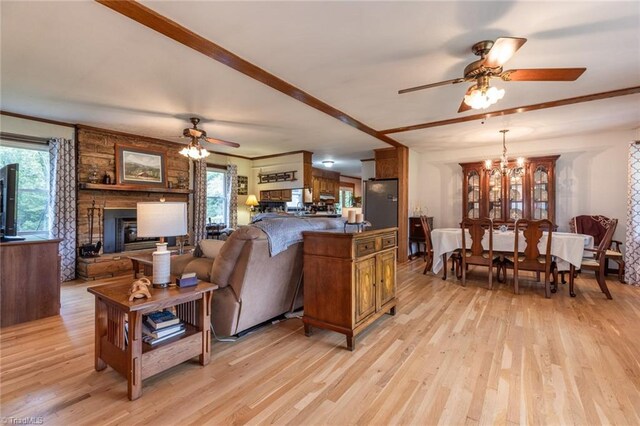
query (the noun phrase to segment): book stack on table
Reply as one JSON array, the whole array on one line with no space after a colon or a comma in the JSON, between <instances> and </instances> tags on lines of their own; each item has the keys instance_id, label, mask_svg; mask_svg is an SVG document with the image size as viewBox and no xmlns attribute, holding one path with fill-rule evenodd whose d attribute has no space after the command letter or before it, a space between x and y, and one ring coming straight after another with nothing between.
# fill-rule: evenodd
<instances>
[{"instance_id":1,"label":"book stack on table","mask_svg":"<svg viewBox=\"0 0 640 426\"><path fill-rule=\"evenodd\" d=\"M142 330L143 336L143 342L153 346L161 342L180 335L184 334L186 330L185 324L176 316L171 312L166 310L151 312L143 318Z\"/></svg>"}]
</instances>

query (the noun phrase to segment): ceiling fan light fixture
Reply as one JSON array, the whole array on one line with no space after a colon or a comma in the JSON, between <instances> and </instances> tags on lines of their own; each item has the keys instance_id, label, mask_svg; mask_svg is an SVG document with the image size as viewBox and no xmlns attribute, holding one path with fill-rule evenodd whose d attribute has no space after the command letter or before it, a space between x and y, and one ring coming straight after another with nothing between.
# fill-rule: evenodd
<instances>
[{"instance_id":1,"label":"ceiling fan light fixture","mask_svg":"<svg viewBox=\"0 0 640 426\"><path fill-rule=\"evenodd\" d=\"M464 103L473 109L485 109L494 104L499 100L503 98L505 93L505 89L499 89L495 87L481 87L475 86L468 94L464 96Z\"/></svg>"},{"instance_id":2,"label":"ceiling fan light fixture","mask_svg":"<svg viewBox=\"0 0 640 426\"><path fill-rule=\"evenodd\" d=\"M193 160L199 160L207 157L211 154L204 148L194 139L190 142L188 146L182 149L179 153L184 156Z\"/></svg>"}]
</instances>

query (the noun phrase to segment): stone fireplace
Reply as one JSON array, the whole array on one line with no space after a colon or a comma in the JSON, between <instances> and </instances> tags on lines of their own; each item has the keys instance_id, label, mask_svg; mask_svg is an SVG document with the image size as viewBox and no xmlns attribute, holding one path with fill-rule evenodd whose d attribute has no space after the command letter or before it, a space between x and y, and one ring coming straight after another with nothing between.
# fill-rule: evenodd
<instances>
[{"instance_id":1,"label":"stone fireplace","mask_svg":"<svg viewBox=\"0 0 640 426\"><path fill-rule=\"evenodd\" d=\"M178 153L180 145L162 140L82 126L78 126L77 138L78 146L78 162L77 175L79 184L77 204L77 239L78 249L83 245L92 242L102 241L102 249L99 257L77 257L77 273L79 277L86 280L131 274L132 264L127 254L137 250L151 252L155 249L156 239L137 238L136 208L137 202L158 201L162 198L169 202L175 201L189 202L190 190L178 188L178 181L190 177L190 161ZM164 152L166 157L166 177L168 187L164 188L117 184L116 172L116 145L125 145L138 148ZM89 178L96 169L99 176L109 175L115 184L89 184ZM90 211L94 201L102 216L94 215L93 230L90 219ZM175 238L167 238L169 246L175 246Z\"/></svg>"}]
</instances>

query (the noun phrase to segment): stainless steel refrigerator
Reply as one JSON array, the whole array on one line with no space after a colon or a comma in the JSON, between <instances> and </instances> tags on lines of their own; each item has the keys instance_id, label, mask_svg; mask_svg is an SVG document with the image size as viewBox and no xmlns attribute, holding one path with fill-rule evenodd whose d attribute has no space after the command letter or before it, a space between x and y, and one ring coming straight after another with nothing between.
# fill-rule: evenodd
<instances>
[{"instance_id":1,"label":"stainless steel refrigerator","mask_svg":"<svg viewBox=\"0 0 640 426\"><path fill-rule=\"evenodd\" d=\"M369 221L372 225L372 229L379 229L398 226L398 179L381 179L379 180L371 180L365 181L364 206L364 212L365 220Z\"/></svg>"}]
</instances>

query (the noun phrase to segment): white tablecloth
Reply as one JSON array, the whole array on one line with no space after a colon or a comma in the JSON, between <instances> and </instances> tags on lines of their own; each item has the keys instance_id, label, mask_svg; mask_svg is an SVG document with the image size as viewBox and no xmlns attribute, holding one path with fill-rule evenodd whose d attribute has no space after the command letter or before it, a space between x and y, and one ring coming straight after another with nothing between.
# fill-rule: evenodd
<instances>
[{"instance_id":1,"label":"white tablecloth","mask_svg":"<svg viewBox=\"0 0 640 426\"><path fill-rule=\"evenodd\" d=\"M589 235L559 232L554 232L552 237L551 254L556 257L559 270L569 270L569 263L577 267L581 265L585 247L593 248L593 237ZM462 248L462 236L460 228L441 228L435 229L431 233L434 257L432 271L437 274L443 266L442 254L447 254L448 259L453 251ZM515 240L515 231L500 232L494 230L493 237L493 252L508 252L513 253ZM538 246L541 254L545 254L546 250L547 239L545 231ZM521 233L519 240L519 250L524 251L526 242ZM486 232L482 242L484 248L488 248L489 236ZM467 230L466 241L469 247L471 243L471 237Z\"/></svg>"}]
</instances>

